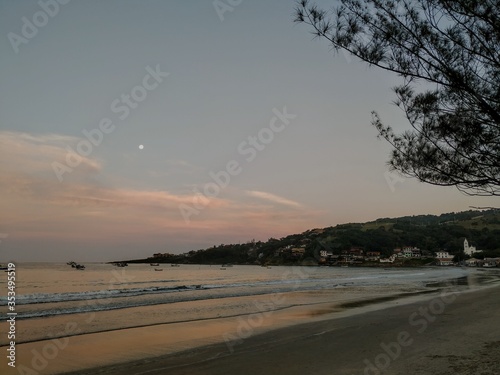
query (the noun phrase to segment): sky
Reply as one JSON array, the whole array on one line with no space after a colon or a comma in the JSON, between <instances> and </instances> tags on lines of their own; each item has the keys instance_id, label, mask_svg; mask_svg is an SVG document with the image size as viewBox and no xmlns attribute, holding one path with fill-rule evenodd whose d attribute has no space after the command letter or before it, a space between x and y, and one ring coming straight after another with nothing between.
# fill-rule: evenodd
<instances>
[{"instance_id":1,"label":"sky","mask_svg":"<svg viewBox=\"0 0 500 375\"><path fill-rule=\"evenodd\" d=\"M401 132L409 127L402 112L393 104L395 96L391 89L400 82L397 76L368 66L346 54L336 54L326 42L313 38L305 24L293 24L294 1L235 0L197 1L128 0L86 1L49 0L33 1L0 0L0 261L106 261L146 257L157 252L179 253L225 243L236 243L280 237L318 227L407 215L432 214L467 210L471 206L494 206L493 198L465 196L454 188L430 186L389 172L387 164L390 148L370 124L372 109L377 111L384 122ZM336 2L320 0L318 4L329 7Z\"/></svg>"}]
</instances>

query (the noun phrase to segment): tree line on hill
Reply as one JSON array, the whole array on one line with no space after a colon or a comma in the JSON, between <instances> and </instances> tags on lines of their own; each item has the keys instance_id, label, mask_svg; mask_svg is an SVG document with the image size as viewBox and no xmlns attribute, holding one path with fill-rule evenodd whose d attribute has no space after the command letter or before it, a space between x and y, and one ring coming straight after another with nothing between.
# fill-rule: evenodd
<instances>
[{"instance_id":1,"label":"tree line on hill","mask_svg":"<svg viewBox=\"0 0 500 375\"><path fill-rule=\"evenodd\" d=\"M413 246L432 252L443 250L464 259L463 248L464 239L467 238L470 244L484 252L473 255L477 258L500 256L500 214L499 210L471 211L444 214L439 216L431 215L412 216L396 218L383 218L372 222L343 224L321 229L314 229L298 234L289 235L278 239L272 237L266 241L253 241L237 244L221 244L205 249L193 250L183 254L157 254L153 257L128 262L146 262L200 264L302 264L315 264L321 250L331 251L335 255L356 246L367 251L380 251L383 257L389 257L395 248L406 246ZM292 256L283 249L298 248L303 250L300 256Z\"/></svg>"}]
</instances>

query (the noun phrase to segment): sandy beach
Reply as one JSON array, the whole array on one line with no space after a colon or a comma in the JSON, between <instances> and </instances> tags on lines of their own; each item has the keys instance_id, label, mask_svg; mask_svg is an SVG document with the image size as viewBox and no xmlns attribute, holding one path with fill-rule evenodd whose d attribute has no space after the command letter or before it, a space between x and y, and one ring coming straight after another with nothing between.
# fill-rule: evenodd
<instances>
[{"instance_id":1,"label":"sandy beach","mask_svg":"<svg viewBox=\"0 0 500 375\"><path fill-rule=\"evenodd\" d=\"M498 375L500 352L500 325L498 319L500 312L500 286L496 285L482 290L420 296L416 302L403 304L392 301L376 308L372 305L365 311L352 315L284 328L249 337L230 345L222 343L155 358L71 373L75 375L94 374L108 375L121 374L221 374L343 374L347 375L360 374L410 374L414 375L435 374L439 375L464 374Z\"/></svg>"}]
</instances>

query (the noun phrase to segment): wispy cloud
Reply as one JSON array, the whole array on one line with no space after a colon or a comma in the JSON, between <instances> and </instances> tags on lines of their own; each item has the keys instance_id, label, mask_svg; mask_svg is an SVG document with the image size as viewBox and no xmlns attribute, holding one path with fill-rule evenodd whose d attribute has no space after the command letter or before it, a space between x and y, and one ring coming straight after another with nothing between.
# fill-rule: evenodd
<instances>
[{"instance_id":1,"label":"wispy cloud","mask_svg":"<svg viewBox=\"0 0 500 375\"><path fill-rule=\"evenodd\" d=\"M299 203L294 201L271 193L259 191L245 191L248 195L269 201L275 203L287 206L299 208L303 206Z\"/></svg>"},{"instance_id":2,"label":"wispy cloud","mask_svg":"<svg viewBox=\"0 0 500 375\"><path fill-rule=\"evenodd\" d=\"M71 136L55 134L30 134L22 132L4 131L0 131L0 151L2 155L2 163L1 167L4 171L7 170L15 171L19 174L28 174L35 173L39 175L42 173L49 173L51 177L56 178L51 165L55 162L65 163L68 152L67 147L73 147L81 138ZM101 163L95 159L82 156L79 167L75 169L77 176L80 170L83 173L98 173L101 169Z\"/></svg>"},{"instance_id":3,"label":"wispy cloud","mask_svg":"<svg viewBox=\"0 0 500 375\"><path fill-rule=\"evenodd\" d=\"M0 202L0 225L3 231L10 233L12 238L25 239L36 242L41 240L55 245L59 243L85 243L91 246L104 243L113 244L148 243L153 237L156 242L173 240L178 244L231 242L258 238L265 239L304 230L321 215L296 202L267 192L239 190L237 186L230 186L221 197L210 198L210 204L187 224L180 213L179 204L193 205L193 190L189 187L179 192L148 189L132 189L124 183L116 187L110 182L116 180L113 171L105 170L101 163L89 156L60 184L50 167L53 161L64 161L67 145L77 143L80 138L61 135L38 135L10 132L0 132L0 194L3 198ZM170 160L168 164L182 168L196 168L187 162ZM289 208L300 210L301 215L289 215ZM262 202L249 201L249 197L258 198Z\"/></svg>"}]
</instances>

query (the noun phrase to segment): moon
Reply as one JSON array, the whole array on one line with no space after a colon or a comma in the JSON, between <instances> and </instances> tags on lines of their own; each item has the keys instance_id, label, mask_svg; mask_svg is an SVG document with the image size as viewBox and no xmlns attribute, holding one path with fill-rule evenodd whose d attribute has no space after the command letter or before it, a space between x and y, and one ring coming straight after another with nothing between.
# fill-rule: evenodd
<instances>
[{"instance_id":1,"label":"moon","mask_svg":"<svg viewBox=\"0 0 500 375\"><path fill-rule=\"evenodd\" d=\"M142 149L140 150L144 149L144 144L143 146L142 144L138 146L140 148L138 149Z\"/></svg>"}]
</instances>

